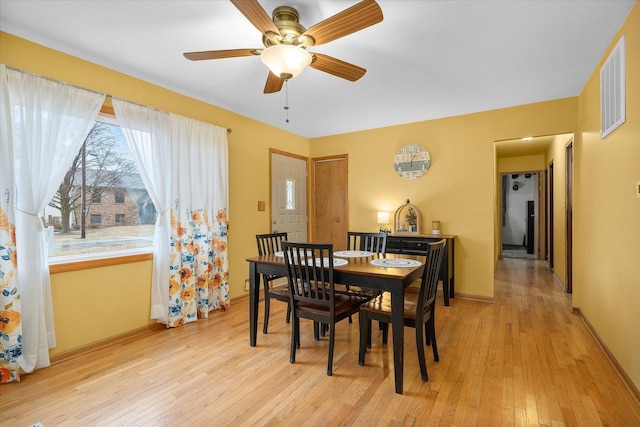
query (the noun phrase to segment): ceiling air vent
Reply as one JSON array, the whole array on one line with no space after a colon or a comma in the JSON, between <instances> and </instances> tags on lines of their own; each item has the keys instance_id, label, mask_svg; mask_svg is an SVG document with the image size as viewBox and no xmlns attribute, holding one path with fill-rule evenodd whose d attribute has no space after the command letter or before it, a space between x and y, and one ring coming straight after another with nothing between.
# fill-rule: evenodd
<instances>
[{"instance_id":1,"label":"ceiling air vent","mask_svg":"<svg viewBox=\"0 0 640 427\"><path fill-rule=\"evenodd\" d=\"M626 118L625 107L626 102L625 99L625 37L622 36L602 67L600 71L601 113L601 138L604 138L625 122Z\"/></svg>"}]
</instances>

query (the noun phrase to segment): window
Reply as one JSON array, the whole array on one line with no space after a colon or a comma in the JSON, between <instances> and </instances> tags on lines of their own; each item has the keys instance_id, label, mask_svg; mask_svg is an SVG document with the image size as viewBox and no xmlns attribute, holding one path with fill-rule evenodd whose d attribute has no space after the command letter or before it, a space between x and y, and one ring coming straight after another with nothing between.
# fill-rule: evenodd
<instances>
[{"instance_id":1,"label":"window","mask_svg":"<svg viewBox=\"0 0 640 427\"><path fill-rule=\"evenodd\" d=\"M91 199L91 203L99 204L101 203L102 189L98 188L93 188L92 190Z\"/></svg>"},{"instance_id":2,"label":"window","mask_svg":"<svg viewBox=\"0 0 640 427\"><path fill-rule=\"evenodd\" d=\"M286 209L289 210L295 210L295 181L293 180L288 179L287 181L286 179Z\"/></svg>"},{"instance_id":3,"label":"window","mask_svg":"<svg viewBox=\"0 0 640 427\"><path fill-rule=\"evenodd\" d=\"M157 213L143 184L123 134L115 119L101 115L93 127L55 194L41 216L51 235L49 253L51 257L82 257L99 258L94 253L128 249L150 248L153 244L153 234Z\"/></svg>"}]
</instances>

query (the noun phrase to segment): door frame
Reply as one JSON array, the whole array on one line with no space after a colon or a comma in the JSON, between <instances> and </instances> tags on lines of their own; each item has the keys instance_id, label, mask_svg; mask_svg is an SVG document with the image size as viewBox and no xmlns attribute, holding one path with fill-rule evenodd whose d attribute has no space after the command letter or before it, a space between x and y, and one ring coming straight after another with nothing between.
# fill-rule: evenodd
<instances>
[{"instance_id":1,"label":"door frame","mask_svg":"<svg viewBox=\"0 0 640 427\"><path fill-rule=\"evenodd\" d=\"M311 220L310 209L310 175L309 171L310 167L310 161L308 157L303 156L288 152L272 148L269 148L269 226L270 232L273 232L273 196L272 192L273 184L273 171L272 158L273 154L276 154L297 159L304 160L306 165L306 197L307 219L307 240L309 240L311 228L310 227Z\"/></svg>"},{"instance_id":2,"label":"door frame","mask_svg":"<svg viewBox=\"0 0 640 427\"><path fill-rule=\"evenodd\" d=\"M572 203L573 197L573 157L574 153L573 148L573 140L572 138L566 147L566 166L565 170L566 176L565 182L566 188L565 187L566 207L565 213L566 219L566 289L566 293L572 293L572 227L573 207Z\"/></svg>"},{"instance_id":3,"label":"door frame","mask_svg":"<svg viewBox=\"0 0 640 427\"><path fill-rule=\"evenodd\" d=\"M549 268L553 270L554 266L554 196L554 164L552 160L548 165L548 180L547 184L548 192L548 204L547 208L548 216L548 234L547 238L548 256L548 260Z\"/></svg>"}]
</instances>

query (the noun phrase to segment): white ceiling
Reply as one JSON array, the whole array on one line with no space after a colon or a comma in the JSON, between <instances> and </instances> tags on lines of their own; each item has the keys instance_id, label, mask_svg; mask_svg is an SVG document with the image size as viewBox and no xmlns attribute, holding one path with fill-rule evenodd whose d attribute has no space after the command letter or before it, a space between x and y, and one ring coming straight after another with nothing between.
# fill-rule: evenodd
<instances>
[{"instance_id":1,"label":"white ceiling","mask_svg":"<svg viewBox=\"0 0 640 427\"><path fill-rule=\"evenodd\" d=\"M288 83L289 123L285 123L285 91L268 95L262 94L268 71L257 56L193 62L182 57L182 52L191 51L263 47L260 34L228 0L207 1L135 0L124 1L0 0L0 30L153 83L308 138L432 119L579 95L609 43L633 6L634 1L571 0L567 1L431 1L379 0L385 19L379 24L310 50L335 57L368 69L366 75L357 82L350 82L310 68ZM260 4L269 15L278 6L289 5L299 10L301 24L307 28L356 3L352 0L261 0Z\"/></svg>"}]
</instances>

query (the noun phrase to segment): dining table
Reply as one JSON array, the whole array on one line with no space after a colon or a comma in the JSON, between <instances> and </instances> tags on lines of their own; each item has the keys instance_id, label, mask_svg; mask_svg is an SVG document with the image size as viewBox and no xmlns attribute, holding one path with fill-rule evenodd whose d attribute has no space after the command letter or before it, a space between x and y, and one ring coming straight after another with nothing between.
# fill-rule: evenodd
<instances>
[{"instance_id":1,"label":"dining table","mask_svg":"<svg viewBox=\"0 0 640 427\"><path fill-rule=\"evenodd\" d=\"M395 388L396 393L403 394L404 347L404 293L406 288L421 277L424 269L425 257L420 255L398 254L365 253L358 256L339 257L339 253L356 252L354 251L341 251L334 255L334 282L340 284L354 286L360 286L390 292L392 310L391 319ZM250 279L249 298L250 346L255 347L257 343L258 317L260 290L260 275L265 274L272 274L284 277L287 273L283 255L276 253L248 258ZM346 262L335 262L336 259L346 260Z\"/></svg>"}]
</instances>

